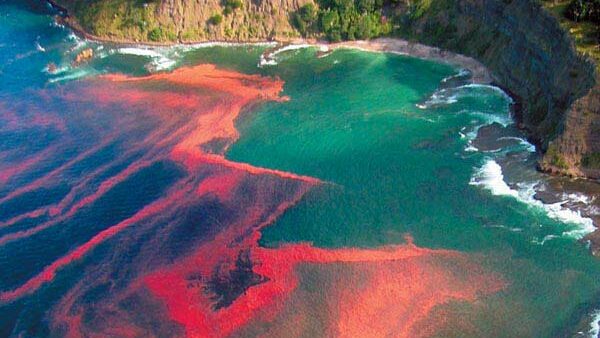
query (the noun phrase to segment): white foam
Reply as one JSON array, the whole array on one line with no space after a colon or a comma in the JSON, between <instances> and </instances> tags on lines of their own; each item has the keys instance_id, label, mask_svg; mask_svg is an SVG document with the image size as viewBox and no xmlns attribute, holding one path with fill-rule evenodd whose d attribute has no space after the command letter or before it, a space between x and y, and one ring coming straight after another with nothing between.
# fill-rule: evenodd
<instances>
[{"instance_id":1,"label":"white foam","mask_svg":"<svg viewBox=\"0 0 600 338\"><path fill-rule=\"evenodd\" d=\"M438 106L449 105L457 102L460 98L473 96L474 94L467 89L479 89L490 90L500 95L509 103L513 103L512 98L508 94L498 87L482 84L472 84L467 84L456 87L439 89L432 94L428 100L422 104L427 108Z\"/></svg>"},{"instance_id":2,"label":"white foam","mask_svg":"<svg viewBox=\"0 0 600 338\"><path fill-rule=\"evenodd\" d=\"M580 210L573 210L565 206L567 201L562 201L551 204L546 204L534 198L539 182L521 183L517 184L518 190L510 188L505 182L501 167L497 162L492 159L487 159L483 166L475 172L469 183L469 184L482 187L490 191L493 195L504 196L510 196L530 206L543 209L547 215L551 218L567 224L576 225L575 229L564 231L562 235L577 239L581 238L595 230L592 219L587 217L582 217Z\"/></svg>"},{"instance_id":3,"label":"white foam","mask_svg":"<svg viewBox=\"0 0 600 338\"><path fill-rule=\"evenodd\" d=\"M488 190L494 195L509 196L518 197L518 192L512 189L505 183L503 174L500 165L493 160L487 160L484 164L474 175L468 184L479 186L482 186Z\"/></svg>"},{"instance_id":4,"label":"white foam","mask_svg":"<svg viewBox=\"0 0 600 338\"><path fill-rule=\"evenodd\" d=\"M67 74L62 76L53 78L47 81L50 83L62 82L66 81L73 80L89 76L93 74L94 74L94 72L88 69L78 68L71 72L66 71L62 72Z\"/></svg>"},{"instance_id":5,"label":"white foam","mask_svg":"<svg viewBox=\"0 0 600 338\"><path fill-rule=\"evenodd\" d=\"M152 61L152 65L155 70L166 70L170 69L176 65L176 61L168 57L164 53L160 53L157 49L146 48L140 47L123 47L125 48L120 48L116 51L120 54L141 56L150 58Z\"/></svg>"},{"instance_id":6,"label":"white foam","mask_svg":"<svg viewBox=\"0 0 600 338\"><path fill-rule=\"evenodd\" d=\"M467 146L464 150L467 152L476 152L480 150L474 146L473 146L471 141L470 140L467 144Z\"/></svg>"},{"instance_id":7,"label":"white foam","mask_svg":"<svg viewBox=\"0 0 600 338\"><path fill-rule=\"evenodd\" d=\"M559 236L555 235L547 235L543 237L542 240L537 239L537 238L532 240L531 242L538 245L544 245L546 242L556 238L559 238Z\"/></svg>"},{"instance_id":8,"label":"white foam","mask_svg":"<svg viewBox=\"0 0 600 338\"><path fill-rule=\"evenodd\" d=\"M503 229L507 230L511 232L521 232L524 230L521 228L513 227L509 227L502 224L487 224L489 225L484 225L489 228L494 228Z\"/></svg>"},{"instance_id":9,"label":"white foam","mask_svg":"<svg viewBox=\"0 0 600 338\"><path fill-rule=\"evenodd\" d=\"M595 309L591 315L592 316L592 320L590 324L590 329L588 332L588 337L593 338L599 338L600 336L600 309Z\"/></svg>"},{"instance_id":10,"label":"white foam","mask_svg":"<svg viewBox=\"0 0 600 338\"><path fill-rule=\"evenodd\" d=\"M513 121L508 114L504 115L504 116L497 114L491 114L478 111L473 111L475 112L470 112L470 114L478 117L484 120L485 122L484 126L485 125L490 125L494 123L498 123L504 127L506 127L513 123ZM478 127L482 127L484 125L482 125Z\"/></svg>"},{"instance_id":11,"label":"white foam","mask_svg":"<svg viewBox=\"0 0 600 338\"><path fill-rule=\"evenodd\" d=\"M470 83L471 84L467 84L457 87L458 88L478 88L491 90L499 94L505 98L509 103L515 103L512 99L505 91L498 87L486 84Z\"/></svg>"},{"instance_id":12,"label":"white foam","mask_svg":"<svg viewBox=\"0 0 600 338\"><path fill-rule=\"evenodd\" d=\"M441 82L444 83L448 82L448 81L453 79L456 78L466 77L470 75L472 73L467 69L460 69L458 73L454 74L444 78Z\"/></svg>"},{"instance_id":13,"label":"white foam","mask_svg":"<svg viewBox=\"0 0 600 338\"><path fill-rule=\"evenodd\" d=\"M568 194L563 194L563 198L568 200L574 203L581 203L587 205L591 203L595 200L595 196L590 196L580 193L572 193Z\"/></svg>"},{"instance_id":14,"label":"white foam","mask_svg":"<svg viewBox=\"0 0 600 338\"><path fill-rule=\"evenodd\" d=\"M46 52L46 49L39 44L40 43L36 41L35 44L36 49L41 52Z\"/></svg>"},{"instance_id":15,"label":"white foam","mask_svg":"<svg viewBox=\"0 0 600 338\"><path fill-rule=\"evenodd\" d=\"M290 51L308 48L315 47L319 48L319 50L324 52L328 51L328 47L323 45L299 44L290 44L277 49L269 53L261 55L258 65L258 67L271 66L277 65L278 61L276 58L279 54Z\"/></svg>"},{"instance_id":16,"label":"white foam","mask_svg":"<svg viewBox=\"0 0 600 338\"><path fill-rule=\"evenodd\" d=\"M430 96L428 100L421 104L417 104L416 106L421 109L425 109L437 106L445 105L449 105L458 102L459 97L458 93L454 94L450 94L450 90L456 89L451 87L450 89L441 89L436 91Z\"/></svg>"},{"instance_id":17,"label":"white foam","mask_svg":"<svg viewBox=\"0 0 600 338\"><path fill-rule=\"evenodd\" d=\"M466 139L467 141L467 145L464 150L468 152L476 152L480 150L474 146L472 142L476 139L478 132L478 130L483 126L481 125L477 126L475 126L471 131L464 133L467 127L463 127L459 133L461 139Z\"/></svg>"},{"instance_id":18,"label":"white foam","mask_svg":"<svg viewBox=\"0 0 600 338\"><path fill-rule=\"evenodd\" d=\"M507 136L509 137L501 137L497 140L514 140L519 141L520 144L525 147L528 152L536 153L536 149L535 145L532 144L523 138L517 137Z\"/></svg>"}]
</instances>

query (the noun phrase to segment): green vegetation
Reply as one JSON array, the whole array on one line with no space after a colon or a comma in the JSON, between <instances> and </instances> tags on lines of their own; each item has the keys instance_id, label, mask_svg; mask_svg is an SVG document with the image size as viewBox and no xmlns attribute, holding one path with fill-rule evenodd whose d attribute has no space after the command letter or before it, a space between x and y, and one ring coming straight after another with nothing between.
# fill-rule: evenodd
<instances>
[{"instance_id":1,"label":"green vegetation","mask_svg":"<svg viewBox=\"0 0 600 338\"><path fill-rule=\"evenodd\" d=\"M598 70L600 67L600 0L544 0L543 4L559 21L562 27L571 34L575 42L577 50L581 53L590 57L595 61Z\"/></svg>"},{"instance_id":2,"label":"green vegetation","mask_svg":"<svg viewBox=\"0 0 600 338\"><path fill-rule=\"evenodd\" d=\"M548 147L546 154L546 158L549 159L551 165L561 169L567 169L570 167L569 166L564 158L560 153L557 148L556 145L551 143Z\"/></svg>"},{"instance_id":3,"label":"green vegetation","mask_svg":"<svg viewBox=\"0 0 600 338\"><path fill-rule=\"evenodd\" d=\"M307 4L302 7L296 12L292 14L292 23L303 36L319 35L323 34L328 40L333 41L363 39L368 39L387 34L391 32L391 26L382 14L385 4L383 0L318 0L318 10L313 4Z\"/></svg>"},{"instance_id":4,"label":"green vegetation","mask_svg":"<svg viewBox=\"0 0 600 338\"><path fill-rule=\"evenodd\" d=\"M223 13L226 16L232 13L237 9L241 8L243 4L240 0L224 0L223 3L224 8Z\"/></svg>"},{"instance_id":5,"label":"green vegetation","mask_svg":"<svg viewBox=\"0 0 600 338\"><path fill-rule=\"evenodd\" d=\"M214 15L210 17L208 21L209 23L209 24L217 26L218 25L223 21L223 16L220 14L214 14Z\"/></svg>"},{"instance_id":6,"label":"green vegetation","mask_svg":"<svg viewBox=\"0 0 600 338\"><path fill-rule=\"evenodd\" d=\"M594 169L600 169L600 153L595 152L597 153L589 153L584 155L582 161L583 168L584 167Z\"/></svg>"},{"instance_id":7,"label":"green vegetation","mask_svg":"<svg viewBox=\"0 0 600 338\"><path fill-rule=\"evenodd\" d=\"M177 34L171 30L161 27L156 27L154 28L148 32L148 39L151 41L157 42L162 41L176 41L177 39Z\"/></svg>"},{"instance_id":8,"label":"green vegetation","mask_svg":"<svg viewBox=\"0 0 600 338\"><path fill-rule=\"evenodd\" d=\"M299 31L302 36L307 36L315 32L318 28L316 25L318 21L318 11L314 4L310 3L307 3L299 9L299 10L292 14L292 23Z\"/></svg>"},{"instance_id":9,"label":"green vegetation","mask_svg":"<svg viewBox=\"0 0 600 338\"><path fill-rule=\"evenodd\" d=\"M146 1L138 0L121 0L87 1L65 0L59 2L67 6L77 19L79 24L86 30L93 34L98 36L145 40L152 34L153 38L159 35L166 37L173 37L166 29L159 31L153 31L161 25L156 20L155 13L159 0Z\"/></svg>"},{"instance_id":10,"label":"green vegetation","mask_svg":"<svg viewBox=\"0 0 600 338\"><path fill-rule=\"evenodd\" d=\"M289 16L290 23L303 37L322 37L332 41L366 39L392 34L410 38L410 34L401 31L424 15L435 16L447 13L454 1L448 0L315 0L304 5ZM170 23L159 9L163 0L55 0L67 8L84 30L101 37L144 41L175 41L179 38L190 40L205 38L207 32L203 29L188 28L179 34L174 22ZM578 50L594 59L600 65L600 26L598 22L600 15L600 0L538 0L560 20L561 24L575 39ZM457 29L450 19L446 25L425 25L419 34L428 36L428 43L437 43L450 39L455 35ZM205 22L214 26L220 25L226 16L244 8L243 0L221 0L222 12L214 14ZM227 38L238 36L240 31L259 35L257 27L263 27L263 17L251 18L240 27L222 31ZM270 35L294 36L295 32L273 30ZM271 14L276 15L275 7Z\"/></svg>"},{"instance_id":11,"label":"green vegetation","mask_svg":"<svg viewBox=\"0 0 600 338\"><path fill-rule=\"evenodd\" d=\"M579 22L580 21L588 21L593 23L600 24L600 0L572 0L565 9L564 13L565 17L573 21Z\"/></svg>"}]
</instances>

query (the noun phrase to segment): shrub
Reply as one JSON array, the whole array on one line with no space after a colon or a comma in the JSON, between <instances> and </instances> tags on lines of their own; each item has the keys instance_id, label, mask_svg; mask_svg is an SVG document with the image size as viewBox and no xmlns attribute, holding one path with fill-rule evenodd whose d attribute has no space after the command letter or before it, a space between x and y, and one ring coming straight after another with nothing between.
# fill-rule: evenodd
<instances>
[{"instance_id":1,"label":"shrub","mask_svg":"<svg viewBox=\"0 0 600 338\"><path fill-rule=\"evenodd\" d=\"M148 39L152 41L161 41L163 36L163 33L161 28L159 27L157 27L148 32Z\"/></svg>"},{"instance_id":2,"label":"shrub","mask_svg":"<svg viewBox=\"0 0 600 338\"><path fill-rule=\"evenodd\" d=\"M563 156L559 153L558 149L555 144L550 144L546 152L546 157L549 159L550 163L556 167L563 169L567 169L568 165L566 161Z\"/></svg>"},{"instance_id":3,"label":"shrub","mask_svg":"<svg viewBox=\"0 0 600 338\"><path fill-rule=\"evenodd\" d=\"M565 17L571 20L576 21L589 21L595 23L600 24L600 0L572 0L567 6L564 13Z\"/></svg>"},{"instance_id":4,"label":"shrub","mask_svg":"<svg viewBox=\"0 0 600 338\"><path fill-rule=\"evenodd\" d=\"M600 153L595 152L597 153L591 153L583 155L582 164L584 167L596 169L600 169Z\"/></svg>"},{"instance_id":5,"label":"shrub","mask_svg":"<svg viewBox=\"0 0 600 338\"><path fill-rule=\"evenodd\" d=\"M304 37L314 30L315 23L317 22L318 15L318 11L312 3L307 3L299 9L299 10L292 14L292 23Z\"/></svg>"},{"instance_id":6,"label":"shrub","mask_svg":"<svg viewBox=\"0 0 600 338\"><path fill-rule=\"evenodd\" d=\"M370 39L384 34L388 34L391 30L391 25L382 17L382 13L384 6L394 6L398 0L316 0L319 6L318 10L311 2L298 9L290 18L292 25L297 28L300 33L305 36L310 33L321 32L329 41L334 41L360 39Z\"/></svg>"},{"instance_id":7,"label":"shrub","mask_svg":"<svg viewBox=\"0 0 600 338\"><path fill-rule=\"evenodd\" d=\"M223 5L224 7L223 14L227 16L227 15L231 14L234 10L241 8L243 4L241 0L224 0Z\"/></svg>"},{"instance_id":8,"label":"shrub","mask_svg":"<svg viewBox=\"0 0 600 338\"><path fill-rule=\"evenodd\" d=\"M208 21L210 25L216 25L214 26L221 24L221 23L223 20L223 16L220 14L214 14L214 15L210 17Z\"/></svg>"}]
</instances>

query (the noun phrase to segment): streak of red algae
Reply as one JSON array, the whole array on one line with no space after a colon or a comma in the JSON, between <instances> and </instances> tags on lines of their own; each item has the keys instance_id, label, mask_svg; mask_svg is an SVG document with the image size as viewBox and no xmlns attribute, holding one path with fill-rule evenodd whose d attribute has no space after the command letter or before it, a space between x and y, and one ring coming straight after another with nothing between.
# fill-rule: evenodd
<instances>
[{"instance_id":1,"label":"streak of red algae","mask_svg":"<svg viewBox=\"0 0 600 338\"><path fill-rule=\"evenodd\" d=\"M216 240L199 249L195 255L169 269L159 270L144 278L148 288L166 304L172 319L184 326L188 337L226 337L253 322L271 322L287 306L295 306L287 303L298 286L297 266L304 264L315 264L326 270L329 264L344 263L368 276L367 285L358 290L351 285L360 283L349 276L343 286L337 285L328 291L334 296L329 297L331 313L339 312L338 318L331 318L330 331L341 337L380 337L385 336L408 337L419 336L413 330L416 322L426 320L434 307L453 301L474 301L480 296L497 292L507 285L497 276L485 273L464 255L453 251L424 249L415 246L409 238L408 244L372 249L320 249L307 244L286 245L277 249L260 248L257 243L257 232L249 244L254 265L254 272L266 278L266 282L250 288L229 307L214 311L209 295L187 286L186 276L198 272L207 274L219 258L227 257L233 260L236 250L222 246L223 239ZM465 268L473 268L476 272L467 272L467 277L452 275L441 266L430 268L430 260L437 258L461 261ZM340 287L348 292L336 292Z\"/></svg>"},{"instance_id":2,"label":"streak of red algae","mask_svg":"<svg viewBox=\"0 0 600 338\"><path fill-rule=\"evenodd\" d=\"M181 192L177 192L166 198L158 200L148 205L131 217L98 233L87 242L80 246L43 269L41 273L35 276L19 287L13 290L0 293L0 301L7 302L19 298L36 290L43 284L52 280L59 269L64 267L76 260L80 259L86 254L98 245L121 231L129 226L146 218L156 214L168 207L173 205L182 196Z\"/></svg>"},{"instance_id":3,"label":"streak of red algae","mask_svg":"<svg viewBox=\"0 0 600 338\"><path fill-rule=\"evenodd\" d=\"M162 121L180 121L160 130L171 136L155 142L154 151L105 181L91 194L76 201L60 218L70 218L83 207L91 204L116 185L144 167L160 160L171 159L186 168L189 177L182 179L161 198L146 206L133 216L98 233L89 240L44 268L39 274L15 289L0 293L0 301L8 302L33 292L43 284L52 280L61 268L83 257L100 244L135 224L165 215L177 215L173 211L207 195L216 196L222 204L242 213L210 239L197 246L186 257L160 267L151 267L132 282L128 292L146 288L165 305L171 319L185 328L186 334L191 337L225 337L254 323L272 321L284 310L299 284L298 267L307 263L325 270L332 264L347 264L353 269L364 271L369 278L361 296L336 292L338 285L331 290L332 300L327 300L329 306L338 309L339 316L332 319L330 331L342 336L355 336L365 332L375 335L390 333L385 326L373 326L352 316L364 314L382 323L394 323L404 331L394 334L408 337L416 322L426 319L433 307L455 300L473 301L480 295L490 294L503 288L505 284L500 278L482 271L464 255L450 251L419 248L409 240L407 244L373 249L319 249L307 244L286 245L276 249L261 248L258 244L261 229L270 224L286 210L299 201L309 189L321 181L315 178L228 161L222 154L206 153L201 146L217 139L226 139L229 145L240 136L233 123L245 106L264 100L282 100L278 96L283 87L282 81L217 69L209 64L140 78L112 75L101 77L96 86L83 89L90 95L65 94L72 101L88 100L101 105L118 105L140 111ZM265 278L260 284L250 286L228 306L215 310L212 291L189 287L187 277L200 272L205 287L208 279L218 267L233 267L241 252L248 252L253 264L253 272ZM67 335L77 335L85 324L80 314L69 315L71 306L76 306L74 299L64 299L55 314L68 325ZM448 275L443 266L432 268L422 261L437 258L467 262L463 265L478 271L465 277ZM273 180L298 182L298 188L281 200L274 200L273 185L262 187L258 177L269 176ZM138 84L166 83L189 90L191 97L162 91L156 92L134 87ZM29 236L57 223L55 219L45 224L0 238L0 244ZM237 201L239 187L251 177L257 186L255 196ZM125 323L121 326L113 325L112 330L126 336L141 333L134 325ZM413 314L407 313L404 308L414 300L422 303ZM196 173L208 167L215 169L208 177L198 177ZM386 294L393 294L405 300L396 304ZM74 290L68 297L76 297L81 290ZM354 307L362 310L353 314Z\"/></svg>"},{"instance_id":4,"label":"streak of red algae","mask_svg":"<svg viewBox=\"0 0 600 338\"><path fill-rule=\"evenodd\" d=\"M74 203L68 211L53 219L28 229L8 234L0 237L0 245L36 234L64 220L72 217L82 208L93 203L116 185L124 181L133 174L157 161L168 158L184 164L192 178L198 167L217 164L239 170L238 165L225 160L223 155L205 154L199 150L200 146L218 138L224 138L232 142L240 136L234 126L234 121L245 106L259 101L270 100L280 100L278 96L283 87L282 81L217 69L213 66L204 65L191 68L184 68L170 74L163 74L140 78L130 78L119 76L106 76L99 79L102 83L96 87L84 87L90 96L83 96L70 93L65 94L68 100L79 101L91 100L105 105L114 104L142 108L143 112L154 114L167 119L172 118L174 108L180 109L195 110L188 114L191 120L174 130L170 130L170 135L156 142L159 147L144 158L133 163L116 175L102 182L96 191ZM46 267L42 272L14 290L0 293L0 301L11 301L36 290L44 283L52 280L57 270L80 258L99 244L132 224L158 212L168 203L163 200L160 204L150 204L132 217L101 232L85 243ZM138 82L167 82L184 86L193 94L195 90L199 92L195 97L186 99L179 94L165 93L157 96L155 92L141 90L131 86L125 86L116 91L109 91L115 88L107 83ZM289 178L302 177L280 171L256 168L246 164L241 166L243 171L255 175L266 174ZM41 211L34 211L26 215L17 216L23 218L41 213ZM315 183L319 181L312 178L303 178ZM206 89L212 90L211 95L206 95ZM176 197L178 192L169 193Z\"/></svg>"},{"instance_id":5,"label":"streak of red algae","mask_svg":"<svg viewBox=\"0 0 600 338\"><path fill-rule=\"evenodd\" d=\"M28 170L46 159L56 150L56 146L51 146L33 155L20 163L13 165L7 166L0 168L0 184L6 184L12 177Z\"/></svg>"},{"instance_id":6,"label":"streak of red algae","mask_svg":"<svg viewBox=\"0 0 600 338\"><path fill-rule=\"evenodd\" d=\"M76 157L41 177L26 185L22 187L16 189L12 191L8 194L0 199L0 203L3 203L18 196L23 194L40 188L49 183L51 179L68 169L78 162L94 153L106 145L106 141L96 146L77 155Z\"/></svg>"}]
</instances>

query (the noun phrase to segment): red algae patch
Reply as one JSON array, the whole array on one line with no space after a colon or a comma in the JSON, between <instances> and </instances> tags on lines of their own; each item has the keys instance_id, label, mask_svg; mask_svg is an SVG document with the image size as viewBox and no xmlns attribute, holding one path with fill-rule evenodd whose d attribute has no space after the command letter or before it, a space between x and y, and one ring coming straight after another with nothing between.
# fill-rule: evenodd
<instances>
[{"instance_id":1,"label":"red algae patch","mask_svg":"<svg viewBox=\"0 0 600 338\"><path fill-rule=\"evenodd\" d=\"M318 325L307 318L299 319L307 315L294 311L304 307L301 303L310 301L321 305L318 309L311 308L309 313L320 312L327 320L322 335L344 337L412 337L421 336L415 328L417 323L428 320L432 308L454 301L472 302L483 296L502 290L507 285L499 276L485 271L465 255L452 251L419 248L410 242L405 245L390 246L376 249L319 249L306 244L287 245L276 249L259 248L255 243L250 249L250 256L254 264L253 272L263 277L264 282L250 288L228 308L213 310L210 294L201 292L185 283L187 277L195 271L210 271L213 260L206 260L208 252L217 248L201 250L187 261L180 262L174 269L161 270L148 276L145 281L151 291L165 302L172 319L184 326L189 337L225 337L237 333L242 336L253 335L260 331L263 336L280 336L285 332L309 332L311 326ZM311 265L311 278L322 291L311 299L294 296L300 286L298 267ZM319 276L341 265L343 269L327 279ZM219 258L231 257L232 253L219 251ZM449 261L458 266L459 270L447 268Z\"/></svg>"},{"instance_id":2,"label":"red algae patch","mask_svg":"<svg viewBox=\"0 0 600 338\"><path fill-rule=\"evenodd\" d=\"M293 178L297 175L227 161L223 156L226 147L240 137L234 125L235 120L246 106L267 100L279 100L279 93L283 87L283 81L217 69L211 65L183 68L171 73L138 78L132 78L119 75L106 75L78 88L54 94L84 107L88 104L115 112L116 128L122 128L121 133L127 134L129 125L139 120L138 124L153 120L155 127L141 139L135 140L122 155L147 149L142 157L126 166L120 172L103 180L89 193L77 198L80 192L77 185L57 204L18 215L0 224L6 227L28 218L50 215L50 219L27 229L0 235L0 245L31 237L60 223L69 221L81 210L91 206L115 187L124 182L137 172L159 161L172 160L185 166L189 176L169 191L169 195L148 205L133 216L102 231L85 243L50 264L37 275L15 289L0 293L0 301L11 301L36 290L44 283L52 280L58 270L86 254L96 246L133 224L161 213L174 200L189 199L190 183L202 179L195 176L201 167L215 165L237 169L241 166L244 172L257 175L264 174ZM5 202L23 194L54 183L75 164L85 160L98 150L99 146L81 153L41 178L16 189L0 202ZM211 190L219 197L226 198L227 191L233 189L240 171L235 170L231 176L221 175L204 180L197 189L199 194L204 190ZM51 156L61 144L54 144L39 153L2 171L0 181L5 181L33 166L44 158ZM226 145L217 155L202 152L201 146L215 139L226 139ZM99 145L106 145L120 136L116 130L108 133ZM86 190L90 180L83 179L79 185ZM42 115L35 120L49 124L50 118L46 121ZM121 159L117 157L111 164L118 164ZM177 87L172 91L164 89L171 86ZM82 114L92 115L95 111L87 111ZM103 172L93 172L99 176ZM314 184L319 180L311 179Z\"/></svg>"},{"instance_id":3,"label":"red algae patch","mask_svg":"<svg viewBox=\"0 0 600 338\"><path fill-rule=\"evenodd\" d=\"M240 137L234 122L245 109L261 102L282 100L283 80L219 69L210 64L142 77L107 75L39 96L60 98L81 109L60 120L39 116L35 123L69 134L71 118L90 127L89 134L98 136L92 146L80 150L38 178L17 187L0 200L3 204L44 187L56 185L76 167L116 143L116 150L91 169L70 181L69 190L58 202L30 210L0 222L0 246L19 241L39 242L40 234L58 227L56 242L72 229L90 225L79 218L84 211L90 212L116 188L131 181L134 176L163 162L182 172L159 195L135 211L71 244L66 252L52 253L46 265L16 286L0 292L0 302L13 302L42 288L70 266L86 259L86 268L72 273L79 277L49 312L50 328L65 336L181 336L196 337L320 335L346 337L419 337L418 324L428 320L433 310L451 302L472 302L503 289L507 284L498 276L483 269L465 253L417 247L407 235L406 244L374 248L319 249L307 243L284 245L275 249L259 247L260 231L298 203L311 188L323 183L317 178L230 161L224 157L227 148ZM72 145L72 138L66 136L39 153L9 167L0 176L0 184L36 166L39 161L55 155L56 149ZM12 230L16 223L39 217L46 217L32 226ZM13 125L18 117L9 115Z\"/></svg>"}]
</instances>

